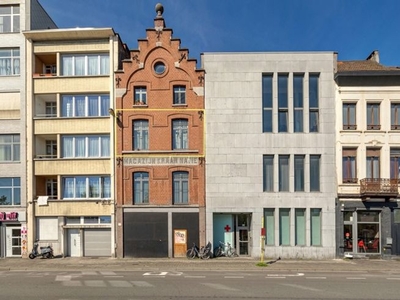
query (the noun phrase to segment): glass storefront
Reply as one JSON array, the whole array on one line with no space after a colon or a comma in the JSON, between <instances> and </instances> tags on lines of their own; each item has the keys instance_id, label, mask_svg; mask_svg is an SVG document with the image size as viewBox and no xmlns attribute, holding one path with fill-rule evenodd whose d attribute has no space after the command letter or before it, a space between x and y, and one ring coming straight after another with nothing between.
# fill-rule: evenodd
<instances>
[{"instance_id":1,"label":"glass storefront","mask_svg":"<svg viewBox=\"0 0 400 300\"><path fill-rule=\"evenodd\" d=\"M343 211L344 227L344 231L343 235L344 239L344 251L347 252L357 253L374 254L380 254L380 211Z\"/></svg>"}]
</instances>

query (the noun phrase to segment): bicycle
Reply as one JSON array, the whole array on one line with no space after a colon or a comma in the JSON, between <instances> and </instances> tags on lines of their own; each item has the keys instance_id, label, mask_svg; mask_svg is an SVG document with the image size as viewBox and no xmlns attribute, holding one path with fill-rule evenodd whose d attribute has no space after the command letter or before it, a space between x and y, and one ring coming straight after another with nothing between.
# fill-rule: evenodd
<instances>
[{"instance_id":1,"label":"bicycle","mask_svg":"<svg viewBox=\"0 0 400 300\"><path fill-rule=\"evenodd\" d=\"M231 246L230 242L224 243L220 241L219 242L219 246L214 249L214 257L219 257L223 256L230 257L238 257L239 255L237 253L235 248Z\"/></svg>"},{"instance_id":2,"label":"bicycle","mask_svg":"<svg viewBox=\"0 0 400 300\"><path fill-rule=\"evenodd\" d=\"M197 245L194 242L192 247L188 249L186 253L186 257L189 259L193 259L197 257L201 259L209 259L212 255L211 248L211 244L209 241L206 246L204 246L199 249Z\"/></svg>"}]
</instances>

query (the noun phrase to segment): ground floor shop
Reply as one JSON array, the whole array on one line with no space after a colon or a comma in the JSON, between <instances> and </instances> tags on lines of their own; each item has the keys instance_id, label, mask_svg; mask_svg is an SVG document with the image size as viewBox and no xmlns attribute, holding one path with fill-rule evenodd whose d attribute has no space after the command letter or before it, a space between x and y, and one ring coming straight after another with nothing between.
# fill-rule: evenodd
<instances>
[{"instance_id":1,"label":"ground floor shop","mask_svg":"<svg viewBox=\"0 0 400 300\"><path fill-rule=\"evenodd\" d=\"M255 208L249 212L249 209L241 211L228 212L221 209L217 212L212 212L207 214L209 222L207 224L207 238L212 240L214 248L221 243L230 244L235 248L237 253L242 256L275 258L280 257L284 258L311 259L335 258L335 213L334 206L328 208L316 207L273 207Z\"/></svg>"},{"instance_id":2,"label":"ground floor shop","mask_svg":"<svg viewBox=\"0 0 400 300\"><path fill-rule=\"evenodd\" d=\"M0 257L21 257L26 256L28 252L27 245L27 228L25 219L25 211L12 211L8 212L0 212Z\"/></svg>"},{"instance_id":3,"label":"ground floor shop","mask_svg":"<svg viewBox=\"0 0 400 300\"><path fill-rule=\"evenodd\" d=\"M337 217L337 234L338 256L354 257L363 256L377 256L400 255L400 208L397 201L368 201L339 199Z\"/></svg>"},{"instance_id":4,"label":"ground floor shop","mask_svg":"<svg viewBox=\"0 0 400 300\"><path fill-rule=\"evenodd\" d=\"M205 242L201 240L201 231L204 236L204 223L202 227L202 219L199 208L176 208L174 209L160 208L145 209L125 208L121 211L120 218L117 222L117 231L121 238L119 244L123 251L123 257L184 257L188 248L194 243L199 246Z\"/></svg>"},{"instance_id":5,"label":"ground floor shop","mask_svg":"<svg viewBox=\"0 0 400 300\"><path fill-rule=\"evenodd\" d=\"M76 216L64 217L36 217L36 238L39 242L40 246L52 245L55 255L59 255L73 257L109 257L113 255L114 236L111 229L113 229L111 216Z\"/></svg>"}]
</instances>

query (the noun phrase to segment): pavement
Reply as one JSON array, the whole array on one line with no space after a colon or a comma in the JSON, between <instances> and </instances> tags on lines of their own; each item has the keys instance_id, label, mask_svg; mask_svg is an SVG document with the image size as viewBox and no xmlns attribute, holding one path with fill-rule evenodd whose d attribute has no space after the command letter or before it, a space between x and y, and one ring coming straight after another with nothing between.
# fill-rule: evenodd
<instances>
[{"instance_id":1,"label":"pavement","mask_svg":"<svg viewBox=\"0 0 400 300\"><path fill-rule=\"evenodd\" d=\"M37 258L32 260L27 258L4 258L0 259L0 271L23 270L53 271L60 270L66 271L93 270L122 271L199 271L203 270L218 271L256 271L299 272L382 272L400 273L400 260L394 259L342 259L320 260L297 260L287 259L273 260L263 259L264 266L259 266L260 259L239 257L235 258L220 257L207 260L180 258L94 258L82 257L78 258L64 257L57 257L52 259L47 259Z\"/></svg>"}]
</instances>

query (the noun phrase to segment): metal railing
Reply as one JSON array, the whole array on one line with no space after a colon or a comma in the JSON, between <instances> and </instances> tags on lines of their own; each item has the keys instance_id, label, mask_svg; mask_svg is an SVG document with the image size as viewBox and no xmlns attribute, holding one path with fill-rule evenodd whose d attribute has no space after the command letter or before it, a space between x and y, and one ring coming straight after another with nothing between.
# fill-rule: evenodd
<instances>
[{"instance_id":1,"label":"metal railing","mask_svg":"<svg viewBox=\"0 0 400 300\"><path fill-rule=\"evenodd\" d=\"M399 182L397 179L370 178L369 178L365 178L360 180L360 191L361 195L368 196L380 195L385 196L383 195L390 196L397 196L399 192L398 190Z\"/></svg>"}]
</instances>

